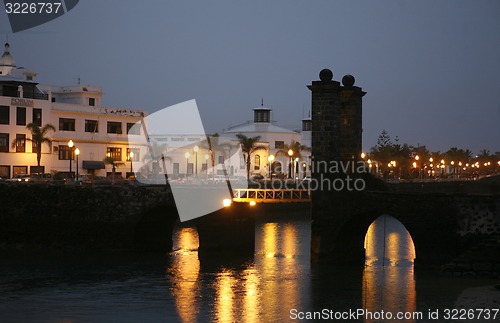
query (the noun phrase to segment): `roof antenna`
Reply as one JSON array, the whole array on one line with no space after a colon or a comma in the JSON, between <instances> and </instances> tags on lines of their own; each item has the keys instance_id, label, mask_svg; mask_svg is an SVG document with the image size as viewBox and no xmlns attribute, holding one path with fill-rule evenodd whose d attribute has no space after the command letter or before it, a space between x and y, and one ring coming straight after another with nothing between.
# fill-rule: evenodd
<instances>
[{"instance_id":1,"label":"roof antenna","mask_svg":"<svg viewBox=\"0 0 500 323\"><path fill-rule=\"evenodd\" d=\"M261 107L263 107L263 97L261 100Z\"/></svg>"}]
</instances>

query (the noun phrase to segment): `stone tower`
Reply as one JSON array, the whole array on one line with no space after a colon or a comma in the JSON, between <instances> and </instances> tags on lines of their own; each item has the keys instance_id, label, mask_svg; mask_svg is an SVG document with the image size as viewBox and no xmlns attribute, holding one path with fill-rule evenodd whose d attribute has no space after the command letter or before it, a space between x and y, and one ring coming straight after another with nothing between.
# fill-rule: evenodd
<instances>
[{"instance_id":1,"label":"stone tower","mask_svg":"<svg viewBox=\"0 0 500 323\"><path fill-rule=\"evenodd\" d=\"M353 76L347 75L342 78L342 85L338 82L333 80L333 74L331 70L324 69L319 73L320 81L314 81L308 87L312 93L312 154L314 157L314 161L340 161L359 160L362 149L362 98L366 93L360 88L354 85L355 80Z\"/></svg>"},{"instance_id":2,"label":"stone tower","mask_svg":"<svg viewBox=\"0 0 500 323\"><path fill-rule=\"evenodd\" d=\"M354 77L350 75L343 76L342 83L333 80L333 74L331 70L325 69L319 73L320 81L314 81L308 87L312 93L312 179L311 185L312 195L312 236L311 253L313 262L338 254L335 239L339 227L342 223L342 214L338 214L336 206L351 202L355 203L357 192L347 189L347 180L361 174L353 174L352 169L345 172L332 172L329 165L356 164L361 159L362 143L362 97L366 94L361 88L354 86ZM328 186L328 183L336 183L341 185ZM326 169L318 165L328 165ZM317 186L312 188L313 183Z\"/></svg>"}]
</instances>

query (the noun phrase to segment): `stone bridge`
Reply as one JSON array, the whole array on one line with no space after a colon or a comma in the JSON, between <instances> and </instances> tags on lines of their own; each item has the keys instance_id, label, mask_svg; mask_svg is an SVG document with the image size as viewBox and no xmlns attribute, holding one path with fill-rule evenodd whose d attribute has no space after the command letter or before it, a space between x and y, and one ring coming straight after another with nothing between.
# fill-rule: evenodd
<instances>
[{"instance_id":1,"label":"stone bridge","mask_svg":"<svg viewBox=\"0 0 500 323\"><path fill-rule=\"evenodd\" d=\"M363 265L365 256L364 243L365 235L372 222L381 215L389 215L399 220L406 228L412 237L415 247L417 264L444 264L453 260L493 236L500 236L500 194L480 194L453 192L447 193L432 191L419 191L373 191L351 192L318 192L314 194L312 234L312 253L314 261L357 262Z\"/></svg>"}]
</instances>

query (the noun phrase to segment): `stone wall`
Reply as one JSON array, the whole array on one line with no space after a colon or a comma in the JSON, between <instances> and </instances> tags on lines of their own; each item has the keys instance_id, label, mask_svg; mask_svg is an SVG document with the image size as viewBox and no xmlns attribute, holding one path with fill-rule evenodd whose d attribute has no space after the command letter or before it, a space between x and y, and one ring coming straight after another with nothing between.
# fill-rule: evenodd
<instances>
[{"instance_id":1,"label":"stone wall","mask_svg":"<svg viewBox=\"0 0 500 323\"><path fill-rule=\"evenodd\" d=\"M67 249L124 249L142 247L146 249L164 247L168 250L171 246L171 233L177 214L171 193L164 187L135 187L121 186L99 187L59 186L28 184L9 184L0 184L0 248L6 249L17 248L44 248L51 247ZM168 232L167 237L162 236L161 232Z\"/></svg>"}]
</instances>

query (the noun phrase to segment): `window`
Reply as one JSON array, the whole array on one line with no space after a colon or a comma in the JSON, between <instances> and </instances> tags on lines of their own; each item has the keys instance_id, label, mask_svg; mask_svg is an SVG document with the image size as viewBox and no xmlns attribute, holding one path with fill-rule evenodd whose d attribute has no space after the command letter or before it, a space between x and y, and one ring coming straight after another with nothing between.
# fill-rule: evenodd
<instances>
[{"instance_id":1,"label":"window","mask_svg":"<svg viewBox=\"0 0 500 323\"><path fill-rule=\"evenodd\" d=\"M0 124L9 124L10 120L10 107L8 106L0 106Z\"/></svg>"},{"instance_id":2,"label":"window","mask_svg":"<svg viewBox=\"0 0 500 323\"><path fill-rule=\"evenodd\" d=\"M254 160L254 170L260 170L260 155L255 155Z\"/></svg>"},{"instance_id":3,"label":"window","mask_svg":"<svg viewBox=\"0 0 500 323\"><path fill-rule=\"evenodd\" d=\"M275 149L283 149L284 147L284 141L275 141Z\"/></svg>"},{"instance_id":4,"label":"window","mask_svg":"<svg viewBox=\"0 0 500 323\"><path fill-rule=\"evenodd\" d=\"M10 177L10 166L8 165L0 165L0 178L5 179L11 178Z\"/></svg>"},{"instance_id":5,"label":"window","mask_svg":"<svg viewBox=\"0 0 500 323\"><path fill-rule=\"evenodd\" d=\"M122 126L121 122L114 122L108 121L107 124L107 133L120 134L122 134Z\"/></svg>"},{"instance_id":6,"label":"window","mask_svg":"<svg viewBox=\"0 0 500 323\"><path fill-rule=\"evenodd\" d=\"M106 156L111 158L115 161L122 161L122 148L114 147L108 147Z\"/></svg>"},{"instance_id":7,"label":"window","mask_svg":"<svg viewBox=\"0 0 500 323\"><path fill-rule=\"evenodd\" d=\"M75 119L61 118L59 118L59 130L62 131L75 131Z\"/></svg>"},{"instance_id":8,"label":"window","mask_svg":"<svg viewBox=\"0 0 500 323\"><path fill-rule=\"evenodd\" d=\"M16 152L25 152L26 150L26 135L24 134L16 134Z\"/></svg>"},{"instance_id":9,"label":"window","mask_svg":"<svg viewBox=\"0 0 500 323\"><path fill-rule=\"evenodd\" d=\"M0 152L4 153L8 153L9 151L9 134L7 133L0 133Z\"/></svg>"},{"instance_id":10,"label":"window","mask_svg":"<svg viewBox=\"0 0 500 323\"><path fill-rule=\"evenodd\" d=\"M219 164L223 164L224 162L224 156L219 156L218 158L218 162Z\"/></svg>"},{"instance_id":11,"label":"window","mask_svg":"<svg viewBox=\"0 0 500 323\"><path fill-rule=\"evenodd\" d=\"M194 168L194 167L193 163L188 163L187 166L187 174L193 174Z\"/></svg>"},{"instance_id":12,"label":"window","mask_svg":"<svg viewBox=\"0 0 500 323\"><path fill-rule=\"evenodd\" d=\"M26 108L24 107L17 107L16 121L16 125L26 126Z\"/></svg>"},{"instance_id":13,"label":"window","mask_svg":"<svg viewBox=\"0 0 500 323\"><path fill-rule=\"evenodd\" d=\"M95 106L96 101L95 98L90 98L88 99L89 105L90 106Z\"/></svg>"},{"instance_id":14,"label":"window","mask_svg":"<svg viewBox=\"0 0 500 323\"><path fill-rule=\"evenodd\" d=\"M17 176L18 175L22 175L27 174L28 170L28 167L26 166L13 166L13 177Z\"/></svg>"},{"instance_id":15,"label":"window","mask_svg":"<svg viewBox=\"0 0 500 323\"><path fill-rule=\"evenodd\" d=\"M127 148L126 155L126 161L140 161L140 149L138 148ZM130 156L131 151L133 153L133 157L131 159Z\"/></svg>"},{"instance_id":16,"label":"window","mask_svg":"<svg viewBox=\"0 0 500 323\"><path fill-rule=\"evenodd\" d=\"M36 142L35 141L31 141L32 143L32 153L37 153L38 151L38 146Z\"/></svg>"},{"instance_id":17,"label":"window","mask_svg":"<svg viewBox=\"0 0 500 323\"><path fill-rule=\"evenodd\" d=\"M67 146L60 145L58 149L59 156L59 160L73 160L74 158L74 149Z\"/></svg>"},{"instance_id":18,"label":"window","mask_svg":"<svg viewBox=\"0 0 500 323\"><path fill-rule=\"evenodd\" d=\"M174 175L178 175L179 173L179 163L173 163L173 173Z\"/></svg>"},{"instance_id":19,"label":"window","mask_svg":"<svg viewBox=\"0 0 500 323\"><path fill-rule=\"evenodd\" d=\"M9 152L9 134L7 133L0 133L0 152Z\"/></svg>"},{"instance_id":20,"label":"window","mask_svg":"<svg viewBox=\"0 0 500 323\"><path fill-rule=\"evenodd\" d=\"M36 125L40 127L41 127L42 123L42 109L37 108L33 108L33 118L32 122Z\"/></svg>"},{"instance_id":21,"label":"window","mask_svg":"<svg viewBox=\"0 0 500 323\"><path fill-rule=\"evenodd\" d=\"M138 135L140 135L140 124L138 123L127 123L127 134Z\"/></svg>"},{"instance_id":22,"label":"window","mask_svg":"<svg viewBox=\"0 0 500 323\"><path fill-rule=\"evenodd\" d=\"M302 129L302 131L312 131L312 121L310 120L303 120Z\"/></svg>"},{"instance_id":23,"label":"window","mask_svg":"<svg viewBox=\"0 0 500 323\"><path fill-rule=\"evenodd\" d=\"M97 133L98 131L98 121L96 120L85 120L85 132Z\"/></svg>"}]
</instances>

